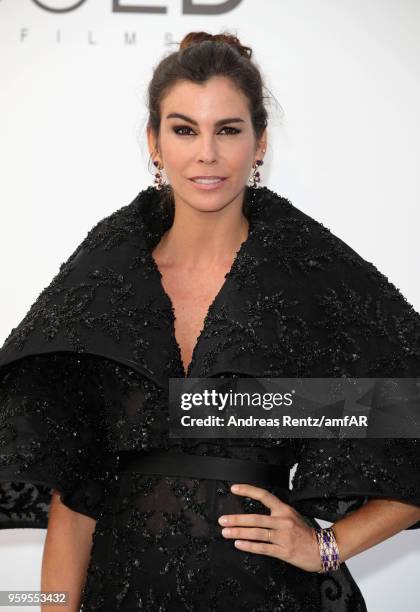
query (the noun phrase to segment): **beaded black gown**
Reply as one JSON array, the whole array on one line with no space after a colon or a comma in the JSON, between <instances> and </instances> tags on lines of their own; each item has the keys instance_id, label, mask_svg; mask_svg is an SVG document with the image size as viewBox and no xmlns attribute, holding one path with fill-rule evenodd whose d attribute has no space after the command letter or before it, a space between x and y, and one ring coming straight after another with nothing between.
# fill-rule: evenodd
<instances>
[{"instance_id":1,"label":"beaded black gown","mask_svg":"<svg viewBox=\"0 0 420 612\"><path fill-rule=\"evenodd\" d=\"M326 575L305 571L277 558L243 551L222 536L218 517L225 514L268 511L259 501L230 493L232 481L220 478L123 471L119 461L126 450L146 454L154 449L192 455L239 459L296 469L287 500L314 527L317 518L336 522L373 498L394 498L420 506L420 447L418 439L257 439L175 439L168 436L168 378L185 376L174 332L174 313L151 252L173 220L154 187L147 188L132 201L96 224L33 304L22 322L10 332L0 352L0 528L46 528L52 490L58 490L65 506L96 519L91 556L79 609L86 611L151 611L361 612L367 609L364 599L346 564ZM266 187L245 190L244 211L250 222L249 236L240 248L225 282L209 309L186 375L192 377L418 377L420 372L420 316L384 275L318 222ZM269 491L282 496L274 484Z\"/></svg>"}]
</instances>

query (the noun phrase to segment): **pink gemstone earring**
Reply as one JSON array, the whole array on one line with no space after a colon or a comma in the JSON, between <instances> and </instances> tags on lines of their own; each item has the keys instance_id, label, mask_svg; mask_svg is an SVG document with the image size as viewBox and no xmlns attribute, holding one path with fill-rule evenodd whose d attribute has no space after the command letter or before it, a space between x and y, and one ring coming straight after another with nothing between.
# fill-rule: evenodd
<instances>
[{"instance_id":1,"label":"pink gemstone earring","mask_svg":"<svg viewBox=\"0 0 420 612\"><path fill-rule=\"evenodd\" d=\"M154 185L157 190L162 190L165 184L165 182L161 172L161 169L158 161L154 161L153 163L157 169L154 176Z\"/></svg>"}]
</instances>

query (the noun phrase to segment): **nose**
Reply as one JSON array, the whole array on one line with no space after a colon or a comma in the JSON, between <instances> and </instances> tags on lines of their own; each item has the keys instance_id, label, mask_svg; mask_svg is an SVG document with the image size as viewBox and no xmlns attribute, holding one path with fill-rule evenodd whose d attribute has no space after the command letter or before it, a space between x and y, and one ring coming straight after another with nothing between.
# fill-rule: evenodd
<instances>
[{"instance_id":1,"label":"nose","mask_svg":"<svg viewBox=\"0 0 420 612\"><path fill-rule=\"evenodd\" d=\"M211 135L208 137L203 137L200 143L199 157L199 161L209 164L213 163L217 161L217 150L215 142Z\"/></svg>"}]
</instances>

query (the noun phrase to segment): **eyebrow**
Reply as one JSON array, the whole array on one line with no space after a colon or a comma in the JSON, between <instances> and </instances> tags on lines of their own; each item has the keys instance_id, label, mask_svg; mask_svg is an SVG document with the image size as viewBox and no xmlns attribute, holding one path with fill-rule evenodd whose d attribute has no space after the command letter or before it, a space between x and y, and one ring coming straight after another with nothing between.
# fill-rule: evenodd
<instances>
[{"instance_id":1,"label":"eyebrow","mask_svg":"<svg viewBox=\"0 0 420 612\"><path fill-rule=\"evenodd\" d=\"M194 125L198 125L198 122L191 118L183 114L174 112L167 115L166 119L175 118L182 119ZM228 123L234 123L243 122L244 124L245 120L239 117L231 117L227 118L221 119L215 122L214 126L219 126Z\"/></svg>"}]
</instances>

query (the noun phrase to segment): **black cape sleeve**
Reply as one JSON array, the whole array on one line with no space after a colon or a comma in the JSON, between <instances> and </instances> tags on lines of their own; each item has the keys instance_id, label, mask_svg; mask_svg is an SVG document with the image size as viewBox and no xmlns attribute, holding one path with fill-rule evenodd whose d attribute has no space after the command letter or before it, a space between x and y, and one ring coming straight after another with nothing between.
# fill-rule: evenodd
<instances>
[{"instance_id":1,"label":"black cape sleeve","mask_svg":"<svg viewBox=\"0 0 420 612\"><path fill-rule=\"evenodd\" d=\"M100 516L112 475L113 457L108 451L103 404L100 358L63 352L29 356L1 368L0 392L0 528L47 528L48 516L53 489L58 492L63 503L71 509L97 520Z\"/></svg>"},{"instance_id":2,"label":"black cape sleeve","mask_svg":"<svg viewBox=\"0 0 420 612\"><path fill-rule=\"evenodd\" d=\"M143 252L146 247L143 224L137 208L142 195L145 208L150 209L149 199L156 190L148 189L127 204L96 223L61 267L48 286L44 288L18 326L12 329L0 350L0 528L28 527L47 528L52 490L58 491L64 504L76 511L96 519L104 512L104 502L114 478L118 455L107 416L106 365L114 361L132 367L164 385L167 380L165 369L151 371L144 355L153 344L144 337L150 311L150 334L158 345L168 337L166 325L159 325L159 311L155 320L149 302L152 298L144 290L148 284L148 270L143 263ZM155 331L153 323L161 330Z\"/></svg>"},{"instance_id":3,"label":"black cape sleeve","mask_svg":"<svg viewBox=\"0 0 420 612\"><path fill-rule=\"evenodd\" d=\"M350 271L347 279L333 285L330 275L326 289L318 295L319 325L326 334L326 344L338 377L343 375L378 379L377 385L386 384L387 378L420 378L420 316L395 286L368 261L356 271ZM420 438L368 438L330 439L304 438L294 440L297 466L292 482L291 503L302 513L332 522L343 518L373 498L389 498L420 506ZM405 415L415 416L418 424L420 415L420 392L407 395L407 405L401 404ZM377 417L387 419L386 410L376 412ZM419 521L406 529L420 529ZM336 274L339 279L339 267Z\"/></svg>"}]
</instances>

